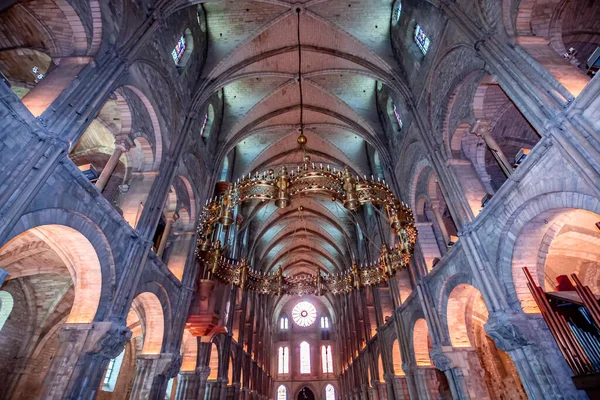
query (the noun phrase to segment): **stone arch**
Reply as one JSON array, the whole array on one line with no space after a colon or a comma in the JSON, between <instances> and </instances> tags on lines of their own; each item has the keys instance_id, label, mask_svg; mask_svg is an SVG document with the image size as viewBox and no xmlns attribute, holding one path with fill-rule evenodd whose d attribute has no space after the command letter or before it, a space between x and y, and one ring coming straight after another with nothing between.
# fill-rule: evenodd
<instances>
[{"instance_id":1,"label":"stone arch","mask_svg":"<svg viewBox=\"0 0 600 400\"><path fill-rule=\"evenodd\" d=\"M211 345L211 349L209 363L210 373L207 380L217 380L219 371L220 363L219 351L216 343L213 342Z\"/></svg>"},{"instance_id":2,"label":"stone arch","mask_svg":"<svg viewBox=\"0 0 600 400\"><path fill-rule=\"evenodd\" d=\"M11 247L11 243L15 243L20 236L30 231L47 244L64 262L73 280L75 287L75 297L73 306L67 322L72 323L88 323L103 317L107 310L107 305L114 291L115 281L115 266L110 244L101 229L87 218L64 209L46 209L26 214L20 219L11 232L9 241L2 243L1 256L7 264L11 257L19 256ZM13 271L7 266L11 279L40 273L41 269L31 270Z\"/></svg>"},{"instance_id":3,"label":"stone arch","mask_svg":"<svg viewBox=\"0 0 600 400\"><path fill-rule=\"evenodd\" d=\"M527 266L540 286L546 286L544 271L538 269L538 257L544 258L548 252L548 243L543 243L549 228L556 227L561 217L570 212L588 212L588 223L592 226L598 219L594 220L591 216L600 214L600 200L590 196L575 192L562 192L545 194L535 197L524 204L510 216L501 233L503 238L499 246L499 273L506 289L511 306L527 313L537 313L538 309L527 287L525 277L521 268ZM536 252L526 251L532 249L537 249Z\"/></svg>"},{"instance_id":4,"label":"stone arch","mask_svg":"<svg viewBox=\"0 0 600 400\"><path fill-rule=\"evenodd\" d=\"M400 347L398 339L394 338L392 345L392 353L393 371L395 376L401 376L405 375L402 364L403 364L402 356Z\"/></svg>"},{"instance_id":5,"label":"stone arch","mask_svg":"<svg viewBox=\"0 0 600 400\"><path fill-rule=\"evenodd\" d=\"M425 319L421 317L414 322L412 330L412 344L415 360L417 366L431 366L432 364L429 352L429 333L427 323Z\"/></svg>"},{"instance_id":6,"label":"stone arch","mask_svg":"<svg viewBox=\"0 0 600 400\"><path fill-rule=\"evenodd\" d=\"M146 355L157 354L161 354L165 333L165 327L166 321L162 305L157 295L151 292L142 292L135 297L133 302L135 311L144 315L139 317L143 322L143 347L141 353Z\"/></svg>"},{"instance_id":7,"label":"stone arch","mask_svg":"<svg viewBox=\"0 0 600 400\"><path fill-rule=\"evenodd\" d=\"M506 353L498 349L494 341L486 333L485 326L488 321L489 313L481 292L471 284L469 277L463 274L453 276L446 281L443 296L443 312L446 317L446 329L449 334L450 344L463 358L477 374L472 377L474 383L482 380L481 387L473 386L480 397L500 398L504 395L508 398L527 398L526 393L521 383L521 379L510 356Z\"/></svg>"},{"instance_id":8,"label":"stone arch","mask_svg":"<svg viewBox=\"0 0 600 400\"><path fill-rule=\"evenodd\" d=\"M186 372L192 372L196 370L198 353L198 339L194 336L186 329L183 334L183 338L181 347L182 363L181 367L181 371Z\"/></svg>"},{"instance_id":9,"label":"stone arch","mask_svg":"<svg viewBox=\"0 0 600 400\"><path fill-rule=\"evenodd\" d=\"M163 149L163 135L157 113L149 98L145 94L145 93L135 86L131 85L125 85L126 88L134 92L142 102L148 114L149 114L153 130L153 138L155 143L154 152L154 164L151 170L158 171L162 161Z\"/></svg>"}]
</instances>

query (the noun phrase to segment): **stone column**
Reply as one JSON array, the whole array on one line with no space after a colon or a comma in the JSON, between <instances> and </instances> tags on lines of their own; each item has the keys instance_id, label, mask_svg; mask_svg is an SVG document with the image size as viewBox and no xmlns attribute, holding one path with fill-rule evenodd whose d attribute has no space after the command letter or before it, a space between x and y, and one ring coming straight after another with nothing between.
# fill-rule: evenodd
<instances>
[{"instance_id":1,"label":"stone column","mask_svg":"<svg viewBox=\"0 0 600 400\"><path fill-rule=\"evenodd\" d=\"M542 317L528 316L522 314L502 312L503 313L491 313L488 321L484 326L486 333L492 338L499 349L508 353L516 368L529 399L562 399L567 398L580 399L587 398L584 394L574 388L571 378L572 374L554 342L544 322L536 319Z\"/></svg>"},{"instance_id":2,"label":"stone column","mask_svg":"<svg viewBox=\"0 0 600 400\"><path fill-rule=\"evenodd\" d=\"M200 382L200 378L196 371L185 371L179 373L177 383L178 381L175 399L178 400L195 400L198 398L203 398L198 395Z\"/></svg>"},{"instance_id":3,"label":"stone column","mask_svg":"<svg viewBox=\"0 0 600 400\"><path fill-rule=\"evenodd\" d=\"M157 354L155 355L140 355L137 360L136 373L130 398L131 400L146 399L164 397L167 381L176 375L180 369L182 360L180 354Z\"/></svg>"},{"instance_id":4,"label":"stone column","mask_svg":"<svg viewBox=\"0 0 600 400\"><path fill-rule=\"evenodd\" d=\"M379 393L378 388L379 382L376 380L372 380L371 382L371 386L369 389L369 399L372 400L379 400Z\"/></svg>"},{"instance_id":5,"label":"stone column","mask_svg":"<svg viewBox=\"0 0 600 400\"><path fill-rule=\"evenodd\" d=\"M88 324L64 324L59 331L59 343L54 357L46 374L40 396L45 399L57 399L94 398L100 385L102 377L110 359L118 356L122 351L125 345L131 339L131 332L127 327L111 322L96 322Z\"/></svg>"},{"instance_id":6,"label":"stone column","mask_svg":"<svg viewBox=\"0 0 600 400\"><path fill-rule=\"evenodd\" d=\"M440 201L432 199L429 205L430 210L434 213L435 218L441 231L445 246L447 247L450 238L445 224L442 216L439 209Z\"/></svg>"},{"instance_id":7,"label":"stone column","mask_svg":"<svg viewBox=\"0 0 600 400\"><path fill-rule=\"evenodd\" d=\"M127 135L120 135L116 137L115 144L115 149L113 153L104 167L96 183L96 187L97 187L101 193L108 182L117 165L122 154L128 152L135 145Z\"/></svg>"},{"instance_id":8,"label":"stone column","mask_svg":"<svg viewBox=\"0 0 600 400\"><path fill-rule=\"evenodd\" d=\"M172 212L167 214L166 225L160 241L159 246L156 253L159 258L161 258L165 250L169 235L173 225L179 218L179 216L176 212Z\"/></svg>"},{"instance_id":9,"label":"stone column","mask_svg":"<svg viewBox=\"0 0 600 400\"><path fill-rule=\"evenodd\" d=\"M483 381L483 376L479 375L482 368L477 357L472 348L458 349L447 346L436 346L430 351L430 356L436 367L446 375L454 399L490 399L490 395L488 390ZM477 366L472 365L473 358L469 353L473 356L477 363Z\"/></svg>"},{"instance_id":10,"label":"stone column","mask_svg":"<svg viewBox=\"0 0 600 400\"><path fill-rule=\"evenodd\" d=\"M487 123L478 122L474 128L472 133L482 138L500 167L506 176L508 177L512 174L514 169L512 165L492 135L491 129Z\"/></svg>"}]
</instances>

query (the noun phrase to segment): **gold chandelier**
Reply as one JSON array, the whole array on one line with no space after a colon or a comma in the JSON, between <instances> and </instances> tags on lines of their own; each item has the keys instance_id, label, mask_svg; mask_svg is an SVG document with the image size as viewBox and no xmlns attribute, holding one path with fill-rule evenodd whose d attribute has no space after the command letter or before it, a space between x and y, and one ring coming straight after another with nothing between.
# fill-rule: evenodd
<instances>
[{"instance_id":1,"label":"gold chandelier","mask_svg":"<svg viewBox=\"0 0 600 400\"><path fill-rule=\"evenodd\" d=\"M203 208L198 229L197 257L211 278L264 294L283 295L314 295L347 293L351 290L384 282L398 271L407 267L413 252L417 236L413 215L409 207L399 201L384 181L353 177L347 168L340 171L309 162L309 157L305 157L303 165L289 171L284 165L276 175L273 170L246 176L233 184L229 184L225 193L208 201ZM227 227L234 223L233 210L239 204L251 200L273 201L276 206L282 209L289 206L294 198L307 195L326 195L334 201L340 201L347 210L354 211L366 203L384 207L393 233L397 236L398 242L392 246L383 243L378 259L374 263L358 266L354 260L347 270L339 274L304 274L293 276L284 276L281 267L272 275L252 269L246 260L235 260L225 257L219 240L211 241L217 224Z\"/></svg>"}]
</instances>

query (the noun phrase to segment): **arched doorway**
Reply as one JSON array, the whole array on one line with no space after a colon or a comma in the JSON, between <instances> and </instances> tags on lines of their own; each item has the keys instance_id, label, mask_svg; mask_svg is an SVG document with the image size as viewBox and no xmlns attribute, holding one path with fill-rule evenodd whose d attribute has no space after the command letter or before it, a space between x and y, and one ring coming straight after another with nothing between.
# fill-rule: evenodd
<instances>
[{"instance_id":1,"label":"arched doorway","mask_svg":"<svg viewBox=\"0 0 600 400\"><path fill-rule=\"evenodd\" d=\"M299 392L297 398L297 400L315 400L315 398L314 394L311 389L310 389L307 387L303 387Z\"/></svg>"}]
</instances>

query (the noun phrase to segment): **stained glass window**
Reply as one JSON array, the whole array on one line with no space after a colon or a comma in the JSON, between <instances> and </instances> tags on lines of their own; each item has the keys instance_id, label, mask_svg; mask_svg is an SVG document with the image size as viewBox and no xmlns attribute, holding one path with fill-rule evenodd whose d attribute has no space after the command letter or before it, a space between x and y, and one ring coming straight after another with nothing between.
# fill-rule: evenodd
<instances>
[{"instance_id":1,"label":"stained glass window","mask_svg":"<svg viewBox=\"0 0 600 400\"><path fill-rule=\"evenodd\" d=\"M289 348L287 347L279 347L278 356L279 356L278 365L278 373L281 374L288 374L289 372Z\"/></svg>"},{"instance_id":2,"label":"stained glass window","mask_svg":"<svg viewBox=\"0 0 600 400\"><path fill-rule=\"evenodd\" d=\"M209 117L208 113L207 113L204 118L201 130L201 137L205 137L204 136L208 122L209 122Z\"/></svg>"},{"instance_id":3,"label":"stained glass window","mask_svg":"<svg viewBox=\"0 0 600 400\"><path fill-rule=\"evenodd\" d=\"M335 400L335 389L332 384L328 384L326 387L326 400Z\"/></svg>"},{"instance_id":4,"label":"stained glass window","mask_svg":"<svg viewBox=\"0 0 600 400\"><path fill-rule=\"evenodd\" d=\"M414 39L417 45L421 51L424 55L427 53L430 43L430 41L422 29L419 24L416 24L415 30Z\"/></svg>"},{"instance_id":5,"label":"stained glass window","mask_svg":"<svg viewBox=\"0 0 600 400\"><path fill-rule=\"evenodd\" d=\"M287 400L287 390L285 386L284 385L280 385L277 392L277 400Z\"/></svg>"},{"instance_id":6,"label":"stained glass window","mask_svg":"<svg viewBox=\"0 0 600 400\"><path fill-rule=\"evenodd\" d=\"M186 42L185 37L183 34L178 41L175 47L172 52L172 57L174 61L177 66L179 64L184 54L186 47Z\"/></svg>"},{"instance_id":7,"label":"stained glass window","mask_svg":"<svg viewBox=\"0 0 600 400\"><path fill-rule=\"evenodd\" d=\"M397 25L397 24L399 21L401 15L402 9L402 5L400 0L397 0L395 4L394 5L392 16L392 21L393 25Z\"/></svg>"},{"instance_id":8,"label":"stained glass window","mask_svg":"<svg viewBox=\"0 0 600 400\"><path fill-rule=\"evenodd\" d=\"M306 327L312 325L316 319L316 310L314 306L310 303L306 301L302 301L295 306L292 311L292 318L296 324L302 327Z\"/></svg>"},{"instance_id":9,"label":"stained glass window","mask_svg":"<svg viewBox=\"0 0 600 400\"><path fill-rule=\"evenodd\" d=\"M288 322L288 318L286 317L282 317L280 320L280 329L283 330L288 330L289 327Z\"/></svg>"},{"instance_id":10,"label":"stained glass window","mask_svg":"<svg viewBox=\"0 0 600 400\"><path fill-rule=\"evenodd\" d=\"M321 317L321 328L324 329L329 329L329 321L327 316L323 316L325 317Z\"/></svg>"},{"instance_id":11,"label":"stained glass window","mask_svg":"<svg viewBox=\"0 0 600 400\"><path fill-rule=\"evenodd\" d=\"M321 348L322 363L323 369L323 373L333 373L333 365L332 350L330 345L326 346L324 344Z\"/></svg>"},{"instance_id":12,"label":"stained glass window","mask_svg":"<svg viewBox=\"0 0 600 400\"><path fill-rule=\"evenodd\" d=\"M310 345L306 342L302 342L300 345L300 370L301 374L308 374L311 372L310 361Z\"/></svg>"},{"instance_id":13,"label":"stained glass window","mask_svg":"<svg viewBox=\"0 0 600 400\"><path fill-rule=\"evenodd\" d=\"M403 122L401 118L398 110L395 104L393 106L393 111L400 131L403 127Z\"/></svg>"}]
</instances>

